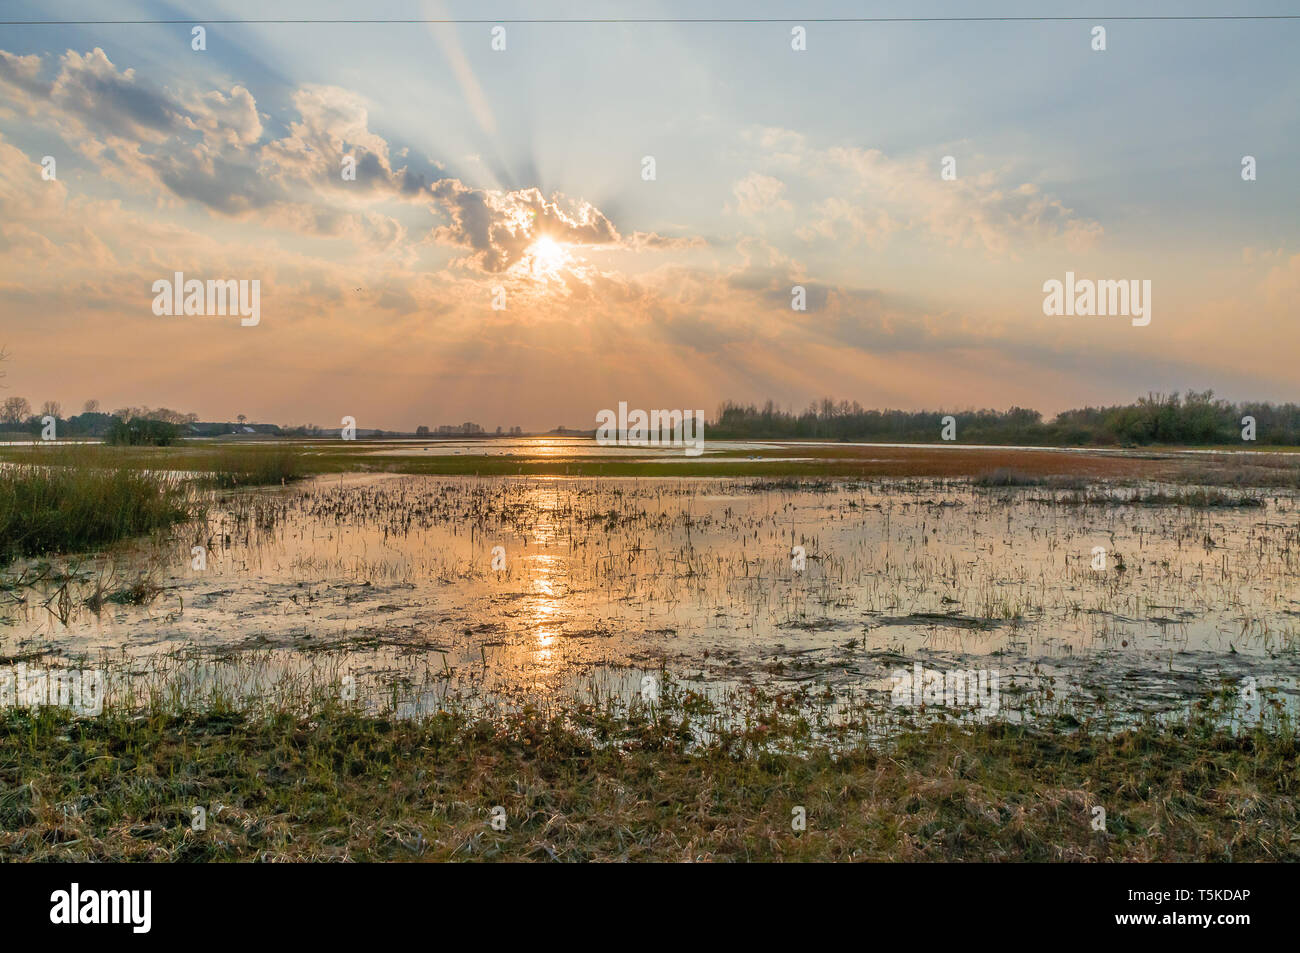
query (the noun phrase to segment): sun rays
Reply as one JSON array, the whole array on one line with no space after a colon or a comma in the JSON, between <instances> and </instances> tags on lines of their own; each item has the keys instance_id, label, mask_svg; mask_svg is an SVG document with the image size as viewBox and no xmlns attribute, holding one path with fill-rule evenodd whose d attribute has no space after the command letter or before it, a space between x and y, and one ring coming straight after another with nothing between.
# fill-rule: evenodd
<instances>
[{"instance_id":1,"label":"sun rays","mask_svg":"<svg viewBox=\"0 0 1300 953\"><path fill-rule=\"evenodd\" d=\"M536 239L529 248L528 253L530 272L535 277L547 279L559 279L562 272L572 260L567 246L544 234Z\"/></svg>"}]
</instances>

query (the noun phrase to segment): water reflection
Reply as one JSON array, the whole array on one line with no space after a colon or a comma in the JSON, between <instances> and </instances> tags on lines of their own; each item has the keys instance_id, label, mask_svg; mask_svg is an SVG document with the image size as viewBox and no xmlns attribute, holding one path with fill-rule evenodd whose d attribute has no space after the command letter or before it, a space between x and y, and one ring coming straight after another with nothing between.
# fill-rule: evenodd
<instances>
[{"instance_id":1,"label":"water reflection","mask_svg":"<svg viewBox=\"0 0 1300 953\"><path fill-rule=\"evenodd\" d=\"M876 687L898 658L930 660L935 668L987 667L1059 676L1064 689L1094 684L1111 697L1188 697L1217 673L1294 680L1300 636L1300 512L1294 495L1273 495L1264 507L1247 510L1071 505L1045 489L1008 493L917 483L761 488L734 480L492 479L376 476L322 479L291 490L222 497L209 526L93 559L69 560L34 588L0 589L0 627L6 655L39 652L65 657L113 652L134 660L176 650L219 653L256 648L305 663L343 652L359 678L402 678L436 700L450 691L565 693L596 670L636 672L664 665L704 683ZM96 614L87 604L97 587L123 586L144 574L162 588L155 600L140 606L104 601ZM1100 543L1111 557L1106 573L1090 570L1091 550ZM210 549L204 571L189 564L196 538ZM489 569L494 546L506 550L506 571ZM791 565L795 544L807 552L803 570Z\"/></svg>"}]
</instances>

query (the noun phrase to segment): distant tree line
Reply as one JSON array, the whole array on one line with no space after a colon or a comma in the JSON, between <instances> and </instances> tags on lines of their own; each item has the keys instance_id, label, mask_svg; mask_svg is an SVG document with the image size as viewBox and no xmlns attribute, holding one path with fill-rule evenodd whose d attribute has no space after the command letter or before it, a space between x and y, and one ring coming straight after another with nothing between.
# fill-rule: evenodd
<instances>
[{"instance_id":1,"label":"distant tree line","mask_svg":"<svg viewBox=\"0 0 1300 953\"><path fill-rule=\"evenodd\" d=\"M56 423L55 432L59 439L100 438L109 444L126 445L169 445L182 436L215 436L243 430L244 416L239 416L240 429L230 423L199 423L197 414L177 412L168 408L124 407L109 413L100 412L98 401L87 401L81 414L63 417L58 402L46 401L35 414L30 403L23 397L9 397L0 402L0 433L39 437L44 429L46 417L53 417ZM257 433L280 433L279 427L255 424Z\"/></svg>"},{"instance_id":2,"label":"distant tree line","mask_svg":"<svg viewBox=\"0 0 1300 953\"><path fill-rule=\"evenodd\" d=\"M87 438L102 438L107 444L168 446L181 436L215 436L236 432L249 432L278 435L282 431L274 425L245 426L246 415L238 415L238 431L231 423L200 423L197 414L178 412L165 407L156 408L126 406L109 413L100 413L98 400L86 400L82 413L64 418L58 401L45 401L37 413L27 399L19 396L10 396L0 401L0 435L41 437L47 430L46 420L52 418L55 424L53 432L56 439ZM7 376L3 366L10 354L0 346L0 381Z\"/></svg>"},{"instance_id":3,"label":"distant tree line","mask_svg":"<svg viewBox=\"0 0 1300 953\"><path fill-rule=\"evenodd\" d=\"M1215 398L1212 391L1188 391L1184 394L1149 394L1132 404L1069 410L1046 422L1038 411L1014 406L1008 410L924 411L868 410L853 402L824 399L800 413L778 410L771 400L762 407L726 402L719 409L717 419L709 427L708 436L717 439L808 439L884 442L938 442L946 415L956 418L958 439L963 443L1026 444L1057 446L1138 446L1152 444L1199 445L1242 443L1243 417L1254 417L1257 444L1300 445L1300 405L1259 402L1234 403Z\"/></svg>"}]
</instances>

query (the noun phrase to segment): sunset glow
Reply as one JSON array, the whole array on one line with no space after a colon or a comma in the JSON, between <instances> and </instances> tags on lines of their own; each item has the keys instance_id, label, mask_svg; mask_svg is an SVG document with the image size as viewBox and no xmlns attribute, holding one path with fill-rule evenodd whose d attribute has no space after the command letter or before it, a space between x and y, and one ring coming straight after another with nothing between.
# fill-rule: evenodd
<instances>
[{"instance_id":1,"label":"sunset glow","mask_svg":"<svg viewBox=\"0 0 1300 953\"><path fill-rule=\"evenodd\" d=\"M569 256L564 246L547 236L542 236L536 240L530 248L529 252L532 262L532 274L536 277L543 277L558 278L560 272L569 262Z\"/></svg>"},{"instance_id":2,"label":"sunset glow","mask_svg":"<svg viewBox=\"0 0 1300 953\"><path fill-rule=\"evenodd\" d=\"M97 939L151 933L161 942L374 943L387 924L451 910L525 924L528 898L406 863L521 863L503 873L528 881L550 865L600 862L609 881L633 863L711 865L720 878L749 863L853 862L871 904L922 941L1124 934L1128 926L1199 927L1240 946L1252 921L1287 923L1289 889L1257 890L1275 861L1300 860L1295 754L1300 711L1300 129L1300 13L1281 0L995 0L748 0L619 4L589 0L113 0L9 0L0 19L0 854L10 933ZM590 936L602 946L644 933L624 892L609 892L621 924ZM640 915L667 936L661 903Z\"/></svg>"},{"instance_id":3,"label":"sunset glow","mask_svg":"<svg viewBox=\"0 0 1300 953\"><path fill-rule=\"evenodd\" d=\"M992 49L949 24L896 23L883 32L858 26L809 30L806 51L792 50L788 24L755 33L667 24L594 30L513 23L503 52L479 26L431 23L407 30L377 26L360 44L348 29L311 29L311 47L288 43L284 25L252 22L199 53L148 26L0 28L0 206L7 249L0 259L0 300L10 386L73 407L92 397L114 407L146 401L217 417L335 425L345 413L368 425L412 430L430 415L538 428L586 425L610 403L714 409L726 399L800 409L826 396L874 407L1032 407L1045 413L1198 386L1230 398L1290 399L1300 324L1290 319L1300 292L1299 179L1284 172L1295 130L1241 111L1263 89L1290 90L1287 34L1250 27L1250 53L1221 75L1201 68L1209 56L1229 55L1212 27L1130 23L1121 48L1098 53L1066 23L1007 22ZM1081 281L1149 281L1155 310L1138 325L1064 307L1044 315L1044 282L1071 274ZM172 312L154 313L154 283L178 273L187 280L259 282L258 321L184 313L182 288L162 293ZM926 87L915 80L934 64L981 82ZM862 108L843 108L847 88L861 89ZM1258 177L1243 180L1243 156L1258 164ZM648 351L672 356L667 365L640 359Z\"/></svg>"}]
</instances>

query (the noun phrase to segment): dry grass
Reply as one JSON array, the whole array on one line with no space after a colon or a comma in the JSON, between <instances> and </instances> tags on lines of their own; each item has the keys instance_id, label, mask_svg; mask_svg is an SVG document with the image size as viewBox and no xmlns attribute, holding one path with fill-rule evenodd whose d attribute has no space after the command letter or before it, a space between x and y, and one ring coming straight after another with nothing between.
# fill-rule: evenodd
<instances>
[{"instance_id":1,"label":"dry grass","mask_svg":"<svg viewBox=\"0 0 1300 953\"><path fill-rule=\"evenodd\" d=\"M416 723L328 708L304 717L283 713L262 720L230 712L73 720L52 712L6 714L0 724L0 857L27 860L526 860L595 861L794 860L1230 861L1300 859L1293 730L1230 734L1205 717L1162 727L1147 725L1114 735L1083 729L1032 730L1004 725L968 728L945 724L903 732L879 748L771 750L774 733L797 741L799 725L776 706L764 720L696 744L682 708L621 713L585 705L546 715L530 709L492 720L445 712ZM207 830L189 828L194 806L207 808ZM1094 807L1106 809L1106 831L1093 830ZM807 830L792 829L793 810L806 809ZM495 807L504 809L505 830L491 826Z\"/></svg>"}]
</instances>

